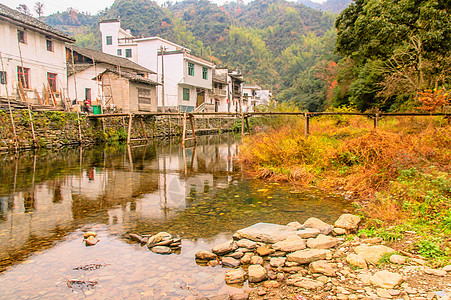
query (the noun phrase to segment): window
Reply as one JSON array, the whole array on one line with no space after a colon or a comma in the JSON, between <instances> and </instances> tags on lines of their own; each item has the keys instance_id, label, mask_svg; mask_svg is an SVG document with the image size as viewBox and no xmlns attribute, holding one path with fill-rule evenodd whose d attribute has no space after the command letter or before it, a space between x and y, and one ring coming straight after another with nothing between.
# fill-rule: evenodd
<instances>
[{"instance_id":1,"label":"window","mask_svg":"<svg viewBox=\"0 0 451 300\"><path fill-rule=\"evenodd\" d=\"M17 33L18 37L18 41L21 43L26 43L25 33L26 32L22 30L18 30Z\"/></svg>"},{"instance_id":2,"label":"window","mask_svg":"<svg viewBox=\"0 0 451 300\"><path fill-rule=\"evenodd\" d=\"M125 49L125 56L128 58L132 57L132 49Z\"/></svg>"},{"instance_id":3,"label":"window","mask_svg":"<svg viewBox=\"0 0 451 300\"><path fill-rule=\"evenodd\" d=\"M57 83L57 74L51 73L47 73L47 77L50 89L52 92L56 92L57 90L56 81Z\"/></svg>"},{"instance_id":4,"label":"window","mask_svg":"<svg viewBox=\"0 0 451 300\"><path fill-rule=\"evenodd\" d=\"M146 89L138 88L138 102L141 104L151 104L151 91L148 89Z\"/></svg>"},{"instance_id":5,"label":"window","mask_svg":"<svg viewBox=\"0 0 451 300\"><path fill-rule=\"evenodd\" d=\"M91 100L91 88L85 88L85 100Z\"/></svg>"},{"instance_id":6,"label":"window","mask_svg":"<svg viewBox=\"0 0 451 300\"><path fill-rule=\"evenodd\" d=\"M202 78L206 80L208 79L208 69L205 67L203 67L202 70Z\"/></svg>"},{"instance_id":7,"label":"window","mask_svg":"<svg viewBox=\"0 0 451 300\"><path fill-rule=\"evenodd\" d=\"M194 76L194 64L189 62L188 63L188 75L193 76Z\"/></svg>"},{"instance_id":8,"label":"window","mask_svg":"<svg viewBox=\"0 0 451 300\"><path fill-rule=\"evenodd\" d=\"M23 88L28 89L30 88L29 81L29 73L30 69L28 68L26 68L18 67L18 80L22 85Z\"/></svg>"},{"instance_id":9,"label":"window","mask_svg":"<svg viewBox=\"0 0 451 300\"><path fill-rule=\"evenodd\" d=\"M112 36L106 36L106 45L112 45Z\"/></svg>"},{"instance_id":10,"label":"window","mask_svg":"<svg viewBox=\"0 0 451 300\"><path fill-rule=\"evenodd\" d=\"M7 82L6 71L0 71L0 84L4 84L3 85L7 84Z\"/></svg>"},{"instance_id":11,"label":"window","mask_svg":"<svg viewBox=\"0 0 451 300\"><path fill-rule=\"evenodd\" d=\"M183 88L183 100L185 101L189 101L190 91L188 88Z\"/></svg>"},{"instance_id":12,"label":"window","mask_svg":"<svg viewBox=\"0 0 451 300\"><path fill-rule=\"evenodd\" d=\"M244 97L248 97L248 93L244 93Z\"/></svg>"},{"instance_id":13,"label":"window","mask_svg":"<svg viewBox=\"0 0 451 300\"><path fill-rule=\"evenodd\" d=\"M53 52L53 41L49 39L46 39L46 46L47 50Z\"/></svg>"},{"instance_id":14,"label":"window","mask_svg":"<svg viewBox=\"0 0 451 300\"><path fill-rule=\"evenodd\" d=\"M122 56L122 49L117 49L117 54L118 56Z\"/></svg>"}]
</instances>

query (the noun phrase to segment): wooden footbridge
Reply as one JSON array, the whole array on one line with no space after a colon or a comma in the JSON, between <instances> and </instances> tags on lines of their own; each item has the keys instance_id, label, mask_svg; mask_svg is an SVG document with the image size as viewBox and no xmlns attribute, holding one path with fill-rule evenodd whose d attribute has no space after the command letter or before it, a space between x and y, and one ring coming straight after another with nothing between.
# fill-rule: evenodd
<instances>
[{"instance_id":1,"label":"wooden footbridge","mask_svg":"<svg viewBox=\"0 0 451 300\"><path fill-rule=\"evenodd\" d=\"M224 112L195 112L189 113L167 112L145 112L141 113L118 113L108 114L90 115L87 117L94 119L102 119L102 125L105 118L120 117L128 118L127 141L128 145L131 140L131 131L133 119L139 118L145 139L146 139L142 117L160 117L177 118L182 124L182 144L189 140L193 140L197 142L195 131L196 131L194 119L197 117L204 118L229 118L241 120L241 134L243 135L250 130L248 118L253 117L297 116L304 119L305 136L310 135L310 119L319 116L341 116L345 115L356 116L364 116L373 120L373 127L377 128L381 119L391 116L404 117L415 117L422 116L426 117L437 116L442 116L447 119L448 126L450 124L451 116L451 112L435 113L384 113L380 112L374 113L342 112L244 112L240 113ZM189 121L192 137L187 137L188 133L187 125Z\"/></svg>"}]
</instances>

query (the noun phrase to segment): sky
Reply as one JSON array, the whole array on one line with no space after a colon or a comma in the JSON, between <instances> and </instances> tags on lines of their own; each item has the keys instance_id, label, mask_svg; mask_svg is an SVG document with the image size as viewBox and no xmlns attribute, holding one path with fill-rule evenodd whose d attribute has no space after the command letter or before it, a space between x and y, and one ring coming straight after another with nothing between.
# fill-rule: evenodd
<instances>
[{"instance_id":1,"label":"sky","mask_svg":"<svg viewBox=\"0 0 451 300\"><path fill-rule=\"evenodd\" d=\"M99 11L111 6L114 0L76 0L78 1L70 0L41 0L39 1L44 3L44 15L48 15L60 11L65 11L68 7L72 7L82 12L88 12L92 14L96 14ZM12 8L16 8L20 4L26 4L32 12L35 17L36 15L33 9L34 5L38 0L1 0L2 3ZM213 2L218 3L223 3L227 0L210 0ZM314 2L321 3L326 0L311 0ZM164 2L164 0L157 0L158 4ZM172 2L176 2L176 0L172 0Z\"/></svg>"}]
</instances>

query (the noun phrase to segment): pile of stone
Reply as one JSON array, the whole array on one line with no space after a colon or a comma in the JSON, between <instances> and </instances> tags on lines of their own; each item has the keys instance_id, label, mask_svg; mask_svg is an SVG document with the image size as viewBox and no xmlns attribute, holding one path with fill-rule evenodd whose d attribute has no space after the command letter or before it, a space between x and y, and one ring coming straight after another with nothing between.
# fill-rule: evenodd
<instances>
[{"instance_id":1,"label":"pile of stone","mask_svg":"<svg viewBox=\"0 0 451 300\"><path fill-rule=\"evenodd\" d=\"M166 232L160 232L154 235L145 235L141 236L133 233L129 234L130 239L139 243L142 245L146 245L150 251L159 254L170 254L175 252L181 249L181 238L174 237L170 234Z\"/></svg>"},{"instance_id":2,"label":"pile of stone","mask_svg":"<svg viewBox=\"0 0 451 300\"><path fill-rule=\"evenodd\" d=\"M384 245L382 239L378 238L361 240L357 237L351 241L345 241L342 235L356 231L360 222L360 217L350 214L343 214L332 226L316 218L309 218L302 224L295 222L284 225L264 223L259 223L237 231L234 235L232 240L216 246L209 251L201 251L195 254L197 262L214 266L219 265L232 268L225 275L225 281L229 284L241 284L247 280L251 283L263 282L262 287L267 289L261 292L257 291L258 295L263 295L270 290L278 287L283 284L301 288L306 291L315 290L332 292L339 299L358 299L362 296L390 298L407 292L395 288L406 288L409 284L403 283L405 275L400 267L387 270L379 268L381 258L389 257L390 262L401 266L408 260L411 265L420 263L422 258L410 258L397 254L395 250ZM439 276L449 276L445 270L437 270L425 268L421 271L426 274L435 272ZM359 291L359 297L351 291ZM353 288L349 292L348 285Z\"/></svg>"},{"instance_id":3,"label":"pile of stone","mask_svg":"<svg viewBox=\"0 0 451 300\"><path fill-rule=\"evenodd\" d=\"M87 231L89 232L85 232L83 236L83 241L84 241L86 246L93 246L99 242L99 240L97 237L97 233L93 231Z\"/></svg>"}]
</instances>

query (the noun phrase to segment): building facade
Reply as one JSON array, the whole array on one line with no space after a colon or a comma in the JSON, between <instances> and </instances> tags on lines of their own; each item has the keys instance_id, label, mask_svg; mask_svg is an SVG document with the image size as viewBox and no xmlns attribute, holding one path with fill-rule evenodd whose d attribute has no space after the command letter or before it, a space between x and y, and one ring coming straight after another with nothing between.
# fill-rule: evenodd
<instances>
[{"instance_id":1,"label":"building facade","mask_svg":"<svg viewBox=\"0 0 451 300\"><path fill-rule=\"evenodd\" d=\"M0 97L30 102L36 104L50 104L43 102L51 95L51 105L62 105L67 95L66 54L65 43L74 43L75 39L49 26L30 16L21 13L0 3L0 35L2 39L0 46Z\"/></svg>"},{"instance_id":2,"label":"building facade","mask_svg":"<svg viewBox=\"0 0 451 300\"><path fill-rule=\"evenodd\" d=\"M158 80L162 84L158 89L158 105L159 109L190 112L197 108L201 109L207 98L207 91L212 88L212 71L215 64L191 54L189 49L159 37L136 38L128 31L121 28L119 19L101 21L99 26L102 38L102 51L109 54L124 57L149 69L156 71Z\"/></svg>"}]
</instances>

